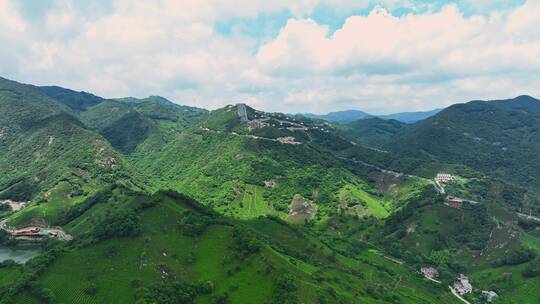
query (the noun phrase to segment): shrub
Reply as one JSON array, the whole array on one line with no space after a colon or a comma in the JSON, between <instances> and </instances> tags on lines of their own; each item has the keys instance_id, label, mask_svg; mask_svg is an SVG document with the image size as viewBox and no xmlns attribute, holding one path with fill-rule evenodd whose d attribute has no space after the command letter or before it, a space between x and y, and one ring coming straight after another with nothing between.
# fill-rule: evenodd
<instances>
[{"instance_id":1,"label":"shrub","mask_svg":"<svg viewBox=\"0 0 540 304\"><path fill-rule=\"evenodd\" d=\"M262 246L259 240L253 235L247 231L236 227L233 231L233 242L232 246L237 252L241 256L248 256L255 253L259 252Z\"/></svg>"},{"instance_id":2,"label":"shrub","mask_svg":"<svg viewBox=\"0 0 540 304\"><path fill-rule=\"evenodd\" d=\"M192 304L197 295L197 288L190 284L174 281L165 281L165 282L153 285L143 290L142 294L137 302L139 304L151 304L155 303L164 304L176 304L180 303L185 304Z\"/></svg>"},{"instance_id":3,"label":"shrub","mask_svg":"<svg viewBox=\"0 0 540 304\"><path fill-rule=\"evenodd\" d=\"M139 220L138 216L130 209L124 208L114 208L99 220L94 229L93 234L94 238L100 240L116 237L131 237L139 235L141 231Z\"/></svg>"},{"instance_id":4,"label":"shrub","mask_svg":"<svg viewBox=\"0 0 540 304\"><path fill-rule=\"evenodd\" d=\"M291 274L287 273L279 276L276 280L276 282L272 300L271 304L293 304L298 303L298 299L296 293L298 286L296 280Z\"/></svg>"},{"instance_id":5,"label":"shrub","mask_svg":"<svg viewBox=\"0 0 540 304\"><path fill-rule=\"evenodd\" d=\"M508 256L507 257L503 259L501 264L506 265L517 265L525 263L534 259L536 256L535 252L529 249L525 248L520 248L520 249L510 252Z\"/></svg>"},{"instance_id":6,"label":"shrub","mask_svg":"<svg viewBox=\"0 0 540 304\"><path fill-rule=\"evenodd\" d=\"M523 270L522 274L524 277L531 278L536 277L540 275L540 260L535 260L535 261L531 263L531 265L527 268Z\"/></svg>"},{"instance_id":7,"label":"shrub","mask_svg":"<svg viewBox=\"0 0 540 304\"><path fill-rule=\"evenodd\" d=\"M211 219L205 216L196 213L190 210L185 211L179 223L179 228L182 234L190 236L197 236L203 233L210 224L211 223Z\"/></svg>"},{"instance_id":8,"label":"shrub","mask_svg":"<svg viewBox=\"0 0 540 304\"><path fill-rule=\"evenodd\" d=\"M88 286L84 288L84 293L88 295L95 295L97 292L97 286L93 283Z\"/></svg>"}]
</instances>

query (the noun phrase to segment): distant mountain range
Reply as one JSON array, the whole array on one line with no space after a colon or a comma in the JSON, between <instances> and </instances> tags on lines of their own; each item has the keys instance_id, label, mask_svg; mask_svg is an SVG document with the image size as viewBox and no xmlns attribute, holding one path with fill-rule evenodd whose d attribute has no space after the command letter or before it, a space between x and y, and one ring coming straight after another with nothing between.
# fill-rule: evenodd
<instances>
[{"instance_id":1,"label":"distant mountain range","mask_svg":"<svg viewBox=\"0 0 540 304\"><path fill-rule=\"evenodd\" d=\"M300 115L311 118L318 119L322 119L333 122L340 123L349 123L358 120L373 118L378 118L386 120L396 120L401 122L411 124L423 120L432 116L436 114L443 109L435 109L428 111L408 112L404 112L385 115L374 115L358 110L348 110L332 112L326 114L322 114L302 113Z\"/></svg>"}]
</instances>

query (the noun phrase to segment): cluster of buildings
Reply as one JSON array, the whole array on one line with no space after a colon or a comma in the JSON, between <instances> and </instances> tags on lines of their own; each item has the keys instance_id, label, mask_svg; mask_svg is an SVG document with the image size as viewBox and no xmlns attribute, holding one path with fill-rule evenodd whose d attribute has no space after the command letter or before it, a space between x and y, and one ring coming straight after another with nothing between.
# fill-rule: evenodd
<instances>
[{"instance_id":1,"label":"cluster of buildings","mask_svg":"<svg viewBox=\"0 0 540 304\"><path fill-rule=\"evenodd\" d=\"M436 181L440 183L444 183L456 180L457 178L458 177L447 173L438 173L436 177L435 178Z\"/></svg>"},{"instance_id":2,"label":"cluster of buildings","mask_svg":"<svg viewBox=\"0 0 540 304\"><path fill-rule=\"evenodd\" d=\"M473 292L473 287L469 281L468 277L462 274L460 274L455 280L452 288L460 297ZM436 282L440 283L441 282L436 280L439 276L439 272L433 267L426 266L420 269L421 274L427 278ZM498 299L498 294L493 291L482 291L481 294L483 298L484 298L486 302L491 303Z\"/></svg>"},{"instance_id":3,"label":"cluster of buildings","mask_svg":"<svg viewBox=\"0 0 540 304\"><path fill-rule=\"evenodd\" d=\"M260 128L268 127L269 125L268 120L270 119L268 118L261 118L263 119L258 119L252 120L245 122L246 126L253 129Z\"/></svg>"}]
</instances>

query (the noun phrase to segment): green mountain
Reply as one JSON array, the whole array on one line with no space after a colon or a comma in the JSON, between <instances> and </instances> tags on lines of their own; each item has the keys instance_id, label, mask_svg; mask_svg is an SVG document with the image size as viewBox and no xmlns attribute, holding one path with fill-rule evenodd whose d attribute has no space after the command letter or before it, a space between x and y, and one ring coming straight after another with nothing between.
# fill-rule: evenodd
<instances>
[{"instance_id":1,"label":"green mountain","mask_svg":"<svg viewBox=\"0 0 540 304\"><path fill-rule=\"evenodd\" d=\"M443 109L435 109L433 110L428 111L408 112L404 112L385 115L378 115L379 118L389 120L396 120L405 123L412 124L410 123L415 123L419 121L424 120L432 116L433 116L442 110Z\"/></svg>"},{"instance_id":2,"label":"green mountain","mask_svg":"<svg viewBox=\"0 0 540 304\"><path fill-rule=\"evenodd\" d=\"M310 113L300 114L301 115L310 118L317 119L321 119L333 122L340 123L348 123L357 120L369 118L373 117L372 115L362 111L358 110L345 110L343 111L332 112L325 114L319 115Z\"/></svg>"},{"instance_id":3,"label":"green mountain","mask_svg":"<svg viewBox=\"0 0 540 304\"><path fill-rule=\"evenodd\" d=\"M56 86L44 86L39 88L44 91L47 95L64 104L70 108L75 111L83 111L102 102L105 99L86 92L78 92L60 87Z\"/></svg>"},{"instance_id":4,"label":"green mountain","mask_svg":"<svg viewBox=\"0 0 540 304\"><path fill-rule=\"evenodd\" d=\"M428 111L405 112L383 115L374 115L358 110L348 110L332 112L325 114L302 113L296 115L307 117L313 119L321 119L336 123L347 124L359 120L378 118L386 120L395 120L404 123L411 124L428 118L440 112L443 109L436 109Z\"/></svg>"},{"instance_id":5,"label":"green mountain","mask_svg":"<svg viewBox=\"0 0 540 304\"><path fill-rule=\"evenodd\" d=\"M0 172L0 197L16 200L25 200L36 199L37 201L48 200L47 191L65 181L69 184L66 195L90 192L88 188L106 184L114 180L126 178L127 172L124 168L123 158L104 138L87 129L76 117L70 108L45 94L37 87L15 83L4 79L0 79L0 134Z\"/></svg>"},{"instance_id":6,"label":"green mountain","mask_svg":"<svg viewBox=\"0 0 540 304\"><path fill-rule=\"evenodd\" d=\"M393 120L371 118L337 126L322 120L259 111L239 103L212 111L175 104L161 97L105 99L90 94L54 87L42 88L0 80L0 199L31 201L21 210L0 209L0 246L38 246L42 253L25 264L0 262L0 303L462 303L447 289L458 273L467 273L478 290L466 296L471 303L481 303L481 290L495 290L500 296L499 303L535 303L540 272L536 256L540 242L537 218L522 213L538 214L540 204L527 185L509 182L471 162L429 155L415 148L427 138L412 140L413 134L422 135L424 121L410 126ZM510 117L537 115L533 101L519 100L515 103L496 102L491 115L505 117L507 111L517 112ZM33 239L11 235L13 229L36 225L54 237ZM441 170L460 176L444 186L444 195L431 179ZM440 270L440 283L423 278L417 271L428 264ZM449 194L466 200L461 208L453 208L445 203ZM427 120L447 115L452 107Z\"/></svg>"},{"instance_id":7,"label":"green mountain","mask_svg":"<svg viewBox=\"0 0 540 304\"><path fill-rule=\"evenodd\" d=\"M396 120L386 120L378 118L367 119L359 120L338 126L347 137L353 140L357 140L366 145L371 147L382 148L384 147L393 141L395 136L409 127L409 125L400 122Z\"/></svg>"},{"instance_id":8,"label":"green mountain","mask_svg":"<svg viewBox=\"0 0 540 304\"><path fill-rule=\"evenodd\" d=\"M485 174L525 187L536 190L540 189L540 101L528 96L521 96L511 100L477 101L452 106L442 111L436 115L409 128L400 133L393 142L387 146L400 155L409 155L420 156L445 162L464 164Z\"/></svg>"}]
</instances>

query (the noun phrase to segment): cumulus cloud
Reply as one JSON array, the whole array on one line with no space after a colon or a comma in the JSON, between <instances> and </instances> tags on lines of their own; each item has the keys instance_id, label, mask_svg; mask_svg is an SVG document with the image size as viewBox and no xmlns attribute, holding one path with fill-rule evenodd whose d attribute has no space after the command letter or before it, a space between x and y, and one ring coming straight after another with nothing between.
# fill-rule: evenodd
<instances>
[{"instance_id":1,"label":"cumulus cloud","mask_svg":"<svg viewBox=\"0 0 540 304\"><path fill-rule=\"evenodd\" d=\"M297 71L302 76L312 73L325 80L322 87L311 88L303 84L289 93L286 98L287 103L329 103L345 100L353 100L377 111L377 102L390 99L403 101L397 108L405 109L421 100L423 109L430 105L444 105L459 98L486 98L507 97L521 93L536 94L540 93L537 87L539 80L537 74L540 70L540 40L538 33L540 26L540 3L529 2L513 11L482 16L465 17L455 5L446 6L440 11L421 14L410 14L399 17L393 16L381 7L376 7L368 16L351 16L345 22L343 27L331 34L325 26L308 19L290 20L274 40L261 47L257 55L260 65L276 77L298 78ZM499 85L487 85L490 80ZM479 85L462 86L466 83Z\"/></svg>"},{"instance_id":2,"label":"cumulus cloud","mask_svg":"<svg viewBox=\"0 0 540 304\"><path fill-rule=\"evenodd\" d=\"M74 2L54 0L41 18L26 18L14 0L0 0L0 38L7 47L0 48L0 72L2 76L39 84L56 84L111 97L130 95L141 96L159 94L181 103L213 108L240 101L244 101L265 110L293 112L298 111L326 111L347 108L357 108L375 112L427 109L476 98L500 98L523 94L540 95L540 18L540 2L530 1L517 7L480 16L463 14L461 6L449 5L437 10L415 11L396 16L378 6L366 14L349 16L340 28L334 31L327 25L317 21L311 14L320 5L336 6L346 10L371 7L374 1L327 0L275 1L256 0L156 1L137 1L117 0L107 9L94 9L95 13L88 13ZM293 17L284 24L277 35L268 40L239 33L225 35L215 31L215 22L240 18L256 18L262 14L271 14L287 10ZM386 8L413 7L407 0L386 0Z\"/></svg>"}]
</instances>

